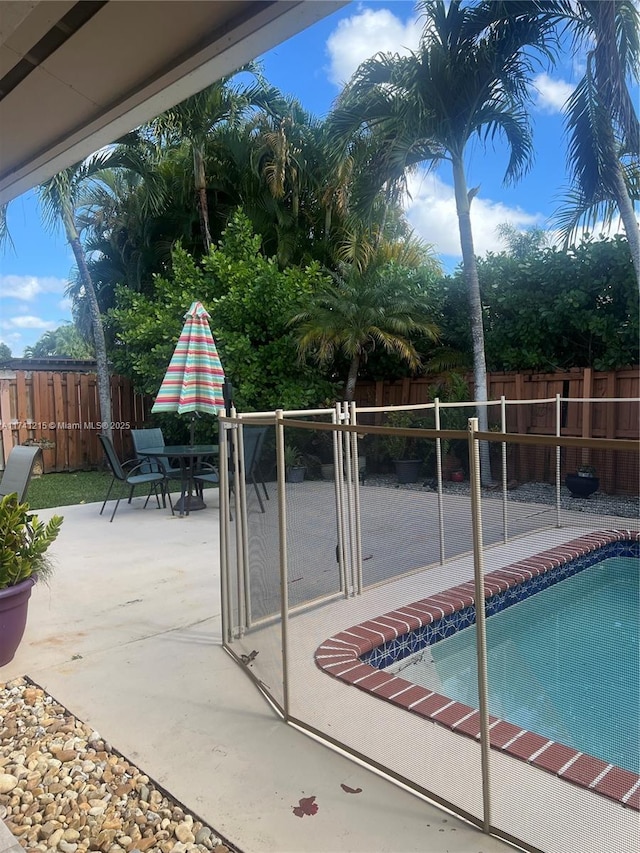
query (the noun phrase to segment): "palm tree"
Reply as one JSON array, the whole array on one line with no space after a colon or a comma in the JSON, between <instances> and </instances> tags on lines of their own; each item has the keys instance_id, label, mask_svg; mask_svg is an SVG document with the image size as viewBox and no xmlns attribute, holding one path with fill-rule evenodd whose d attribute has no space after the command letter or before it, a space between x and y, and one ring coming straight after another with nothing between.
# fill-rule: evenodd
<instances>
[{"instance_id":1,"label":"palm tree","mask_svg":"<svg viewBox=\"0 0 640 853\"><path fill-rule=\"evenodd\" d=\"M85 160L60 172L37 189L44 223L53 229L61 221L75 259L82 288L88 302L93 342L95 350L97 382L101 420L103 425L102 433L111 435L111 410L110 381L105 336L100 309L92 277L88 266L86 253L80 238L81 225L77 218L77 208L81 198L91 184L98 183L114 169L123 168L133 169L144 174L146 165L135 149L124 146L118 146L95 153ZM154 185L150 179L149 186Z\"/></svg>"},{"instance_id":2,"label":"palm tree","mask_svg":"<svg viewBox=\"0 0 640 853\"><path fill-rule=\"evenodd\" d=\"M567 102L565 109L569 145L568 156L573 188L567 199L568 204L559 219L566 240L573 238L580 223L593 224L603 214L605 223L611 222L616 208L623 222L640 290L640 232L633 204L640 199L640 124L627 84L628 79L640 80L640 16L633 0L563 2L537 3L545 16L553 13L561 28L571 33L574 45L588 45L585 74Z\"/></svg>"},{"instance_id":3,"label":"palm tree","mask_svg":"<svg viewBox=\"0 0 640 853\"><path fill-rule=\"evenodd\" d=\"M343 400L353 401L359 368L370 352L378 346L399 356L415 369L420 366L420 357L409 336L418 332L433 340L437 340L438 328L433 322L428 291L423 288L419 270L402 264L416 258L416 241L390 246L383 244L363 269L353 264L339 263L337 271L331 273L331 278L311 295L309 305L290 321L297 326L298 346L301 356L311 351L319 363L331 362L340 351L350 361ZM424 251L420 259L429 260Z\"/></svg>"},{"instance_id":4,"label":"palm tree","mask_svg":"<svg viewBox=\"0 0 640 853\"><path fill-rule=\"evenodd\" d=\"M506 20L490 21L485 8L481 19L476 8L455 0L446 5L442 0L428 0L417 5L427 17L418 50L406 56L380 54L362 64L347 85L330 120L346 150L350 139L358 138L365 132L377 138L378 152L368 171L374 188L402 180L408 169L425 162L431 167L444 161L451 164L465 278L470 306L474 364L475 398L481 403L487 401L487 387L482 308L470 216L471 201L479 190L468 186L465 161L469 141L476 136L483 144L501 135L511 149L504 182L517 181L531 166L533 153L531 129L524 104L528 96L527 83L532 65L523 48L541 42L542 25L534 14L523 13ZM481 449L482 482L490 482L489 448L484 445ZM480 429L488 430L487 409L481 405L478 412Z\"/></svg>"},{"instance_id":5,"label":"palm tree","mask_svg":"<svg viewBox=\"0 0 640 853\"><path fill-rule=\"evenodd\" d=\"M262 83L259 68L255 63L249 63L230 75L221 78L210 86L186 99L159 116L149 124L150 131L160 144L185 145L191 153L193 167L192 171L202 238L205 254L210 251L212 244L207 193L207 146L212 130L223 125L233 126L250 107L261 107L267 109L281 98L278 92ZM255 85L244 88L231 86L231 79L244 71L252 74L259 80Z\"/></svg>"},{"instance_id":6,"label":"palm tree","mask_svg":"<svg viewBox=\"0 0 640 853\"><path fill-rule=\"evenodd\" d=\"M94 355L92 348L82 336L75 325L71 323L65 323L57 328L46 332L32 346L25 348L25 358L37 358L55 356L61 356L78 359L91 359Z\"/></svg>"}]
</instances>

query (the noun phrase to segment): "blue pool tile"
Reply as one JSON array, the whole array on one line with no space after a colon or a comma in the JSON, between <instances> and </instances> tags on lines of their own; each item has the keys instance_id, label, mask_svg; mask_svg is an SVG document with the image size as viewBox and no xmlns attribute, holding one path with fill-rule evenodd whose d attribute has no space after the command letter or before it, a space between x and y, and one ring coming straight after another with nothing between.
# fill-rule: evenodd
<instances>
[{"instance_id":1,"label":"blue pool tile","mask_svg":"<svg viewBox=\"0 0 640 853\"><path fill-rule=\"evenodd\" d=\"M640 541L624 541L610 543L594 551L576 558L551 569L544 573L496 594L485 600L485 612L487 617L495 614L588 568L597 563L614 556L627 556L640 557ZM475 606L471 605L406 634L385 642L376 648L361 656L362 661L380 669L387 667L407 657L440 640L475 624Z\"/></svg>"}]
</instances>

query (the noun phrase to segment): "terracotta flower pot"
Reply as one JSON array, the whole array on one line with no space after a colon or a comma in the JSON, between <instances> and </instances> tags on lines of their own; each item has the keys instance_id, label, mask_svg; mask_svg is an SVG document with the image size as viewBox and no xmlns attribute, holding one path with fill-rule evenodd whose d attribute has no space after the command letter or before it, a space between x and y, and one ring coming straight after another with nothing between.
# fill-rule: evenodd
<instances>
[{"instance_id":1,"label":"terracotta flower pot","mask_svg":"<svg viewBox=\"0 0 640 853\"><path fill-rule=\"evenodd\" d=\"M28 603L35 580L33 576L13 586L0 590L0 668L12 660L24 634L27 619Z\"/></svg>"}]
</instances>

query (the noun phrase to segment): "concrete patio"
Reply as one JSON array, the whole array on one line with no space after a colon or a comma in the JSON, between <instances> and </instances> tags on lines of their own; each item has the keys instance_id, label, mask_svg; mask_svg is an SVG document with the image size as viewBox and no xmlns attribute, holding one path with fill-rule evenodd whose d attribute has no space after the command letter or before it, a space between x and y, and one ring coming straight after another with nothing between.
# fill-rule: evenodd
<instances>
[{"instance_id":1,"label":"concrete patio","mask_svg":"<svg viewBox=\"0 0 640 853\"><path fill-rule=\"evenodd\" d=\"M25 638L13 661L0 670L2 682L26 674L200 817L246 853L261 851L284 853L410 853L496 853L510 848L283 723L221 645L217 491L205 492L208 508L186 518L172 517L167 510L142 509L143 499L121 505L112 525L95 504L61 508L66 521L52 551L57 567L50 585L34 588ZM312 817L297 818L292 811L302 797L315 796L320 810ZM0 822L0 851L10 850L13 840ZM340 784L363 789L357 797L345 793ZM39 513L46 519L54 510Z\"/></svg>"}]
</instances>

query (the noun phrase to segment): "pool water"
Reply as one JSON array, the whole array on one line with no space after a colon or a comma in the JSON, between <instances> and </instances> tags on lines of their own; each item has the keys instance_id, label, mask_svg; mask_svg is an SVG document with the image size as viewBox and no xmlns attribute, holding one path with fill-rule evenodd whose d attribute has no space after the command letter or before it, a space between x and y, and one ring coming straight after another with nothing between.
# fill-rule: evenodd
<instances>
[{"instance_id":1,"label":"pool water","mask_svg":"<svg viewBox=\"0 0 640 853\"><path fill-rule=\"evenodd\" d=\"M519 726L636 773L640 771L640 561L634 557L616 557L605 560L487 619L487 652L490 713ZM388 672L402 672L403 678L473 707L478 707L476 668L476 629L473 625L387 668Z\"/></svg>"}]
</instances>

